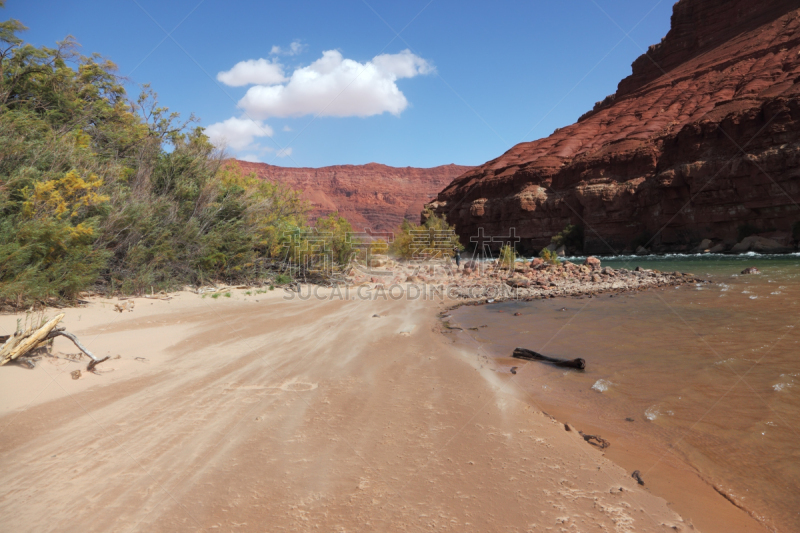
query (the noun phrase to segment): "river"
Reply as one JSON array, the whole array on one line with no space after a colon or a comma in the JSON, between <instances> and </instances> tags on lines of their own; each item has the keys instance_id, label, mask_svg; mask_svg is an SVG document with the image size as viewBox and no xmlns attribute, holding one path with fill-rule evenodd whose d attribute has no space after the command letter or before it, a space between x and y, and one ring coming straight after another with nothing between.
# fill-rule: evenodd
<instances>
[{"instance_id":1,"label":"river","mask_svg":"<svg viewBox=\"0 0 800 533\"><path fill-rule=\"evenodd\" d=\"M625 443L624 450L647 450L647 458L639 457L643 479L657 481L660 463L680 461L722 495L773 531L800 531L800 311L800 254L772 256L750 254L740 256L718 255L627 256L603 259L604 266L690 272L712 283L583 298L506 302L480 307L463 307L453 312L453 321L464 328L462 341L472 344L498 373L519 367L513 382L529 394L533 402L558 418L567 417L576 425L613 437ZM552 356L568 358L583 357L588 365L583 373L509 358L516 345ZM755 266L762 274L742 275L742 269ZM671 490L675 499L691 499L688 495ZM570 258L578 264L583 258Z\"/></svg>"}]
</instances>

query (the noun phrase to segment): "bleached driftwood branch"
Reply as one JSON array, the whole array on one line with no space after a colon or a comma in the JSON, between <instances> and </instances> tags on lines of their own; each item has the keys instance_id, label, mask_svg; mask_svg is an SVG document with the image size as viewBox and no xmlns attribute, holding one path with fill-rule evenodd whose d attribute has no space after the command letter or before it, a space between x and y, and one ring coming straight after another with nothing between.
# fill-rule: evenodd
<instances>
[{"instance_id":1,"label":"bleached driftwood branch","mask_svg":"<svg viewBox=\"0 0 800 533\"><path fill-rule=\"evenodd\" d=\"M61 313L37 329L30 328L25 331L16 333L8 337L0 349L0 366L25 355L44 343L58 336L62 336L69 339L85 354L91 359L87 367L87 371L93 371L96 365L109 359L109 357L99 359L84 346L80 342L75 335L67 332L62 328L56 328L57 324L62 320L65 315Z\"/></svg>"}]
</instances>

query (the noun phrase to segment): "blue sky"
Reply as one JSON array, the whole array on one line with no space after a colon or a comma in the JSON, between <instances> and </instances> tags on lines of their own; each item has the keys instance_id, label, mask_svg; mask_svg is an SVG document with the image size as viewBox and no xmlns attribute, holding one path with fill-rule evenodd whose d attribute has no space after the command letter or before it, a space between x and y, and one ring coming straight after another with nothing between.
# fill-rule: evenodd
<instances>
[{"instance_id":1,"label":"blue sky","mask_svg":"<svg viewBox=\"0 0 800 533\"><path fill-rule=\"evenodd\" d=\"M128 91L135 96L138 84L149 83L158 93L162 104L187 116L193 111L232 155L284 166L319 166L376 162L397 166L427 167L450 163L477 165L496 157L519 142L541 138L572 122L615 89L619 80L630 74L630 63L668 32L673 0L580 0L509 2L430 0L383 1L371 0L268 2L203 0L72 0L8 0L2 18L16 17L31 29L22 36L35 45L50 45L70 34L77 38L85 55L97 51L119 65L119 73L130 78Z\"/></svg>"}]
</instances>

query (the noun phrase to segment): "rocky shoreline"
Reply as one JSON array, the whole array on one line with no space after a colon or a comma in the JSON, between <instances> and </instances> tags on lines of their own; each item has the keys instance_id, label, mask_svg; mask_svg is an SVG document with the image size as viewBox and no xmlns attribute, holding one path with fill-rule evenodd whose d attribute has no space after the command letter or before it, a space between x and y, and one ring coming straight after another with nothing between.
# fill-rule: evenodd
<instances>
[{"instance_id":1,"label":"rocky shoreline","mask_svg":"<svg viewBox=\"0 0 800 533\"><path fill-rule=\"evenodd\" d=\"M567 261L555 264L547 263L538 258L528 262L516 262L512 268L501 265L498 261L484 262L469 261L460 267L444 261L402 262L374 258L372 264L379 268L368 268L358 265L352 268L347 279L348 285L369 285L371 289L390 291L394 287L402 287L409 284L425 287L425 294L440 295L449 299L489 303L508 300L529 300L562 297L592 297L598 294L634 291L696 283L709 283L691 273L667 272L639 267L632 269L603 267L599 258L589 256L581 266Z\"/></svg>"}]
</instances>

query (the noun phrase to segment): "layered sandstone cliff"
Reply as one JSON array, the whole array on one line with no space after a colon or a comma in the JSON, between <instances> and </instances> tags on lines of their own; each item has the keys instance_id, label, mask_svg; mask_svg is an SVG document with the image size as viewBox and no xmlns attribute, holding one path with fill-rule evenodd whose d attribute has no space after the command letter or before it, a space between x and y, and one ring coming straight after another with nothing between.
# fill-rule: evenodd
<instances>
[{"instance_id":1,"label":"layered sandstone cliff","mask_svg":"<svg viewBox=\"0 0 800 533\"><path fill-rule=\"evenodd\" d=\"M311 221L336 211L350 222L355 230L392 231L397 229L404 218L417 222L424 204L432 199L457 176L473 168L454 164L428 168L397 168L375 163L364 165L345 165L316 168L293 168L237 161L246 172L255 172L259 177L275 182L280 182L303 192L303 197L311 203L312 209L310 215Z\"/></svg>"},{"instance_id":2,"label":"layered sandstone cliff","mask_svg":"<svg viewBox=\"0 0 800 533\"><path fill-rule=\"evenodd\" d=\"M585 227L585 253L616 253L643 245L655 251L691 250L701 241L729 247L746 235L758 234L788 245L796 240L800 225L800 6L798 0L681 0L675 6L669 35L633 63L633 74L620 83L617 93L599 103L575 124L559 130L547 138L517 145L498 158L462 175L440 193L432 207L454 224L465 243L483 227L485 234L506 235L514 227L524 249L535 250L547 245L552 237L570 223Z\"/></svg>"}]
</instances>

